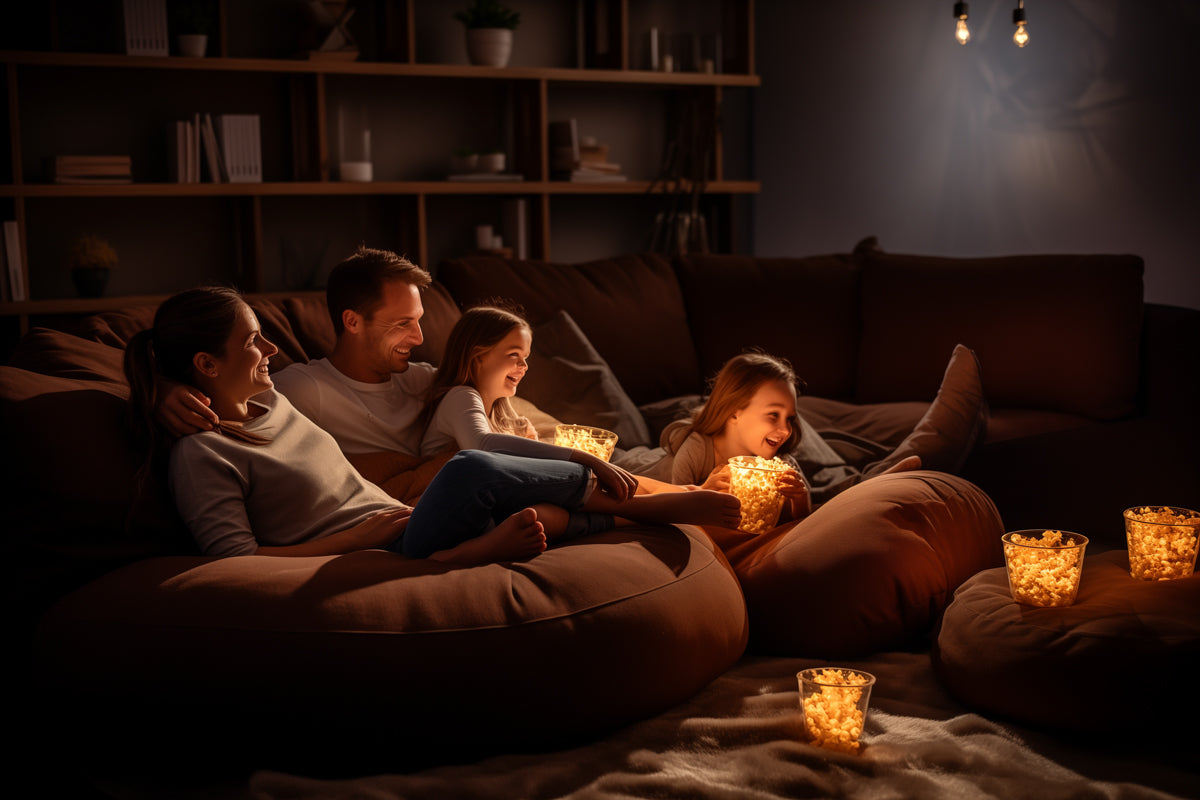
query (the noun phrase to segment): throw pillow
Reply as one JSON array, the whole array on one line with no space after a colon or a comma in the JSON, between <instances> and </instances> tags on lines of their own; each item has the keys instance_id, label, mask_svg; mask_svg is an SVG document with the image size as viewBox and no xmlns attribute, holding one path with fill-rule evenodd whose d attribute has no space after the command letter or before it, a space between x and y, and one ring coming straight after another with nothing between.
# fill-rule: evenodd
<instances>
[{"instance_id":1,"label":"throw pillow","mask_svg":"<svg viewBox=\"0 0 1200 800\"><path fill-rule=\"evenodd\" d=\"M865 478L876 475L908 456L920 455L922 468L952 473L958 472L986 427L988 416L988 408L983 393L979 366L974 351L959 343L954 349L935 398L924 415L913 430L887 458L867 467L864 471Z\"/></svg>"},{"instance_id":2,"label":"throw pillow","mask_svg":"<svg viewBox=\"0 0 1200 800\"><path fill-rule=\"evenodd\" d=\"M546 322L534 327L530 369L521 384L519 395L561 422L605 428L617 434L619 447L626 448L650 444L649 430L636 406L622 388L606 361L602 358L569 314L561 310Z\"/></svg>"}]
</instances>

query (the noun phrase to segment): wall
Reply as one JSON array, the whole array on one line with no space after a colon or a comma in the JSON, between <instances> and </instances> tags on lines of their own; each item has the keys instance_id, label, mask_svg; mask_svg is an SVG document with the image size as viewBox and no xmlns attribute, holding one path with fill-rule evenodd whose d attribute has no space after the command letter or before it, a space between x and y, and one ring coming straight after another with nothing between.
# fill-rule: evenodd
<instances>
[{"instance_id":1,"label":"wall","mask_svg":"<svg viewBox=\"0 0 1200 800\"><path fill-rule=\"evenodd\" d=\"M971 43L961 47L953 40L953 0L855 0L757 0L757 66L764 84L754 97L755 169L764 189L755 202L754 251L762 256L845 252L864 236L877 235L884 250L957 256L997 255L1028 252L1133 252L1146 259L1146 300L1200 308L1200 260L1195 237L1200 221L1200 110L1196 89L1200 63L1194 44L1200 36L1200 3L1196 0L1026 0L1030 44L1020 50L1011 42L1013 0L974 0L970 4Z\"/></svg>"}]
</instances>

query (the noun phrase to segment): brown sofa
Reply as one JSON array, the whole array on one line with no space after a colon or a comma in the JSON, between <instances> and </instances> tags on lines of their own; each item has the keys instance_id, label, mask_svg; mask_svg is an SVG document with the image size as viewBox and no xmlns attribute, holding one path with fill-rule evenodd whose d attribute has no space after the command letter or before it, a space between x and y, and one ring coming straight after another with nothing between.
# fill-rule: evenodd
<instances>
[{"instance_id":1,"label":"brown sofa","mask_svg":"<svg viewBox=\"0 0 1200 800\"><path fill-rule=\"evenodd\" d=\"M522 391L544 432L557 421L599 423L621 432L623 449L652 448L661 427L703 391L705 378L742 346L757 345L790 358L809 385L802 413L821 430L894 445L923 417L956 342L975 349L992 406L987 441L970 456L965 469L993 481L988 493L1045 481L1026 505L1018 489L1002 512L971 479L926 469L853 485L805 519L759 536L688 526L626 529L563 546L526 563L453 571L376 552L321 559L204 559L194 554L162 488L136 503L130 486L135 460L122 424L126 406L119 368L122 342L151 319L153 308L132 308L88 318L74 334L37 329L24 338L0 374L0 432L14 472L4 487L8 606L28 647L33 697L72 719L67 733L95 746L114 713L140 721L146 731L214 730L286 752L368 755L379 746L393 769L398 740L417 761L452 744L456 753L512 751L591 736L668 707L727 669L744 651L841 658L921 643L964 580L1000 564L999 534L1023 513L1104 539L1080 523L1091 509L1054 489L1078 478L1045 472L1059 457L1055 438L1090 435L1124 448L1119 432L1145 425L1188 441L1187 411L1151 389L1183 389L1158 370L1180 371L1127 342L1143 329L1139 260L1133 257L1035 257L961 263L860 252L798 259L631 256L587 264L559 265L480 258L443 263L426 298L424 358L434 361L461 305L502 295L523 303L535 326L533 367ZM333 335L319 298L251 299L267 334L282 348L272 367L327 353ZM1041 311L1043 293L1061 298L1076 281L1093 288L1055 312L1070 325L1028 317L1022 302ZM989 449L1014 442L1029 447L1031 461L1016 472L988 471ZM1013 312L988 311L1007 272L1044 281L1038 293L1008 292ZM1076 360L1085 347L1108 355L1061 378L1050 354ZM1166 474L1188 466L1180 451L1164 450L1154 466ZM1184 352L1146 319L1146 341ZM1199 314L1166 308L1175 325L1194 325ZM1155 495L1130 501L1188 504L1188 497ZM957 272L973 277L948 301ZM900 309L881 310L890 295Z\"/></svg>"},{"instance_id":2,"label":"brown sofa","mask_svg":"<svg viewBox=\"0 0 1200 800\"><path fill-rule=\"evenodd\" d=\"M1141 504L1200 506L1200 411L1200 310L1142 302L1143 261L1135 255L1035 255L970 259L888 254L871 238L847 253L795 258L695 255L671 262L655 256L631 256L579 265L523 263L484 258L459 259L440 266L438 278L461 303L505 295L522 304L536 324L565 311L577 324L646 418L646 440L623 439L621 445L658 445L657 432L686 396L698 396L724 361L748 345L788 358L808 385L799 410L808 422L827 435L848 434L886 445L897 445L926 412L956 344L964 344L976 353L988 410L985 433L967 455L960 472L993 498L1008 530L1044 527L1077 531L1091 538L1091 551L1124 547L1122 509Z\"/></svg>"}]
</instances>

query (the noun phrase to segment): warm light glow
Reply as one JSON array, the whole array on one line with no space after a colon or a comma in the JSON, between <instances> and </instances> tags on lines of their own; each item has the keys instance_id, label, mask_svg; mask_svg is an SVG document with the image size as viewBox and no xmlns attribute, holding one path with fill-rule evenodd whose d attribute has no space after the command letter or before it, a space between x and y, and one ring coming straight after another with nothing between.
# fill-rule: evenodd
<instances>
[{"instance_id":1,"label":"warm light glow","mask_svg":"<svg viewBox=\"0 0 1200 800\"><path fill-rule=\"evenodd\" d=\"M967 23L969 7L968 3L964 2L956 2L953 9L953 14L957 21L956 24L955 37L959 44L964 45L970 40L971 36Z\"/></svg>"},{"instance_id":2,"label":"warm light glow","mask_svg":"<svg viewBox=\"0 0 1200 800\"><path fill-rule=\"evenodd\" d=\"M1017 28L1013 36L1014 43L1019 47L1024 47L1027 43L1029 39L1029 35L1025 23L1023 22L1017 24Z\"/></svg>"},{"instance_id":3,"label":"warm light glow","mask_svg":"<svg viewBox=\"0 0 1200 800\"><path fill-rule=\"evenodd\" d=\"M1024 7L1024 0L1018 0L1018 7L1013 11L1012 20L1017 27L1013 37L1013 41L1019 48L1023 48L1029 40L1029 35L1026 27L1027 23Z\"/></svg>"},{"instance_id":4,"label":"warm light glow","mask_svg":"<svg viewBox=\"0 0 1200 800\"><path fill-rule=\"evenodd\" d=\"M964 45L969 42L971 35L967 24L966 17L958 19L956 26L955 37L959 44Z\"/></svg>"}]
</instances>

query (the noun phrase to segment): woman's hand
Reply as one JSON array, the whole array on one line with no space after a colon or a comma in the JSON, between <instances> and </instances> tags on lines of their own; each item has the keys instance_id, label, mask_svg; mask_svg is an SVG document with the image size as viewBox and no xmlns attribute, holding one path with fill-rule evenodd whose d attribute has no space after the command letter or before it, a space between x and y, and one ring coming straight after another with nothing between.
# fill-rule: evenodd
<instances>
[{"instance_id":1,"label":"woman's hand","mask_svg":"<svg viewBox=\"0 0 1200 800\"><path fill-rule=\"evenodd\" d=\"M378 512L352 528L346 529L327 536L292 545L278 546L260 546L256 552L261 555L298 557L336 555L372 549L385 549L397 539L405 529L412 511L411 507L399 505L394 508Z\"/></svg>"},{"instance_id":2,"label":"woman's hand","mask_svg":"<svg viewBox=\"0 0 1200 800\"><path fill-rule=\"evenodd\" d=\"M211 400L197 389L183 384L173 383L164 386L156 411L157 420L176 438L204 431L214 430L219 423L219 416L209 407Z\"/></svg>"},{"instance_id":3,"label":"woman's hand","mask_svg":"<svg viewBox=\"0 0 1200 800\"><path fill-rule=\"evenodd\" d=\"M348 551L387 548L405 531L413 509L404 505L396 508L376 513L358 525L343 532L351 546Z\"/></svg>"},{"instance_id":4,"label":"woman's hand","mask_svg":"<svg viewBox=\"0 0 1200 800\"><path fill-rule=\"evenodd\" d=\"M727 492L730 492L730 471L728 463L714 468L700 488L702 489Z\"/></svg>"},{"instance_id":5,"label":"woman's hand","mask_svg":"<svg viewBox=\"0 0 1200 800\"><path fill-rule=\"evenodd\" d=\"M606 492L619 501L625 501L636 493L638 486L638 479L626 470L582 451L577 451L578 455L572 458L590 469L596 477L599 484Z\"/></svg>"}]
</instances>

